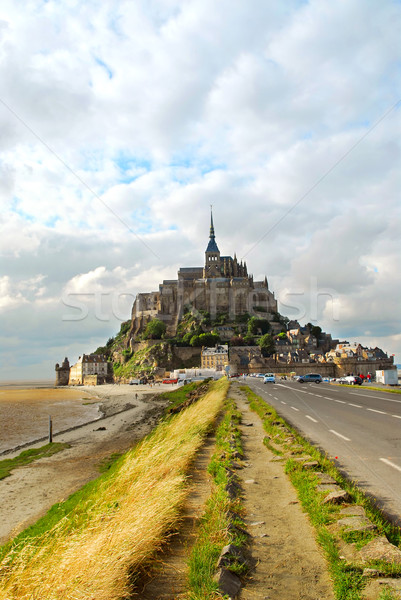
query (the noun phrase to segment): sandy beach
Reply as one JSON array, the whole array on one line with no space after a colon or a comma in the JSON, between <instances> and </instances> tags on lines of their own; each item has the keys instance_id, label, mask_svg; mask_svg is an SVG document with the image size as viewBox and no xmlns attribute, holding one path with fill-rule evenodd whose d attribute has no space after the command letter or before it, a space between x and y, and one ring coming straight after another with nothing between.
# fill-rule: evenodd
<instances>
[{"instance_id":1,"label":"sandy beach","mask_svg":"<svg viewBox=\"0 0 401 600\"><path fill-rule=\"evenodd\" d=\"M81 386L80 390L85 391L100 402L100 408L104 416L101 420L77 427L71 431L54 436L54 442L65 442L70 444L70 448L21 468L15 469L10 476L0 481L0 503L1 507L0 532L0 544L2 544L45 514L52 505L66 498L90 480L99 476L98 464L113 453L126 451L150 431L155 425L166 402L155 399L160 391L169 391L177 386L137 386L109 384L97 387ZM13 454L8 454L7 459L17 455L19 451ZM40 447L44 441L30 447Z\"/></svg>"}]
</instances>

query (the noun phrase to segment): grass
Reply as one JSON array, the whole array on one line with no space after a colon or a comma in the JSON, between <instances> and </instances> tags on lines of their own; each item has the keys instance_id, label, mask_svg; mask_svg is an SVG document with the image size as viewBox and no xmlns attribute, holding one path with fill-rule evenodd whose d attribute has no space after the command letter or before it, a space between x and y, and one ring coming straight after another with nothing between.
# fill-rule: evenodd
<instances>
[{"instance_id":1,"label":"grass","mask_svg":"<svg viewBox=\"0 0 401 600\"><path fill-rule=\"evenodd\" d=\"M35 529L30 528L3 549L0 565L0 600L29 600L39 598L50 600L93 600L120 600L130 593L136 576L161 546L169 532L177 524L181 508L186 496L186 475L194 457L222 407L228 386L227 382L221 381L212 385L209 392L196 403L161 424L137 446L120 458L100 477L69 498L66 503L56 505ZM46 530L45 523L52 526Z\"/></svg>"},{"instance_id":2,"label":"grass","mask_svg":"<svg viewBox=\"0 0 401 600\"><path fill-rule=\"evenodd\" d=\"M38 459L51 456L69 447L69 445L65 443L48 443L48 444L36 449L31 449L21 452L17 457L10 459L4 459L0 461L0 480L9 476L12 470L29 464Z\"/></svg>"},{"instance_id":3,"label":"grass","mask_svg":"<svg viewBox=\"0 0 401 600\"><path fill-rule=\"evenodd\" d=\"M161 398L165 398L169 400L169 404L165 412L165 416L168 416L170 410L178 407L184 404L188 399L188 394L195 391L200 388L203 390L207 390L212 380L208 379L201 381L193 382L179 387L175 390L171 392L163 392L158 396Z\"/></svg>"},{"instance_id":4,"label":"grass","mask_svg":"<svg viewBox=\"0 0 401 600\"><path fill-rule=\"evenodd\" d=\"M368 388L362 385L360 386L344 384L336 384L334 385L339 385L342 387L347 387L354 388L358 387L368 391L379 391L389 393L397 394L401 394L401 390L399 389L391 389L379 387L372 387L370 384Z\"/></svg>"},{"instance_id":5,"label":"grass","mask_svg":"<svg viewBox=\"0 0 401 600\"><path fill-rule=\"evenodd\" d=\"M222 597L218 592L218 585L213 579L216 569L216 564L222 549L226 545L231 543L241 547L245 541L245 534L230 526L229 514L241 512L240 499L230 499L226 489L228 482L228 471L236 457L243 456L240 434L237 425L240 419L240 414L236 409L233 400L227 399L225 403L225 413L216 433L216 450L211 460L208 470L213 477L214 485L212 493L206 505L205 513L202 517L197 541L193 548L188 562L189 568L188 580L189 584L188 600L210 600ZM240 574L244 572L244 566L233 563L229 569ZM243 527L243 523L239 516L235 519L237 524Z\"/></svg>"},{"instance_id":6,"label":"grass","mask_svg":"<svg viewBox=\"0 0 401 600\"><path fill-rule=\"evenodd\" d=\"M317 538L325 553L333 581L334 590L337 600L360 600L362 591L367 581L363 576L361 565L351 564L341 559L339 555L339 539L341 538L348 543L355 543L357 550L378 535L385 535L390 542L397 546L401 545L401 531L387 520L379 509L357 487L354 483L346 480L336 468L332 461L300 436L298 432L277 415L276 411L248 387L244 385L241 389L246 392L251 408L262 418L264 429L269 435L269 440L274 439L274 444L282 447L284 452L290 452L295 443L298 454L308 455L318 462L318 470L332 476L340 486L348 492L353 502L363 507L367 516L377 527L377 533L344 532L335 533L331 526L337 521L338 506L322 503L326 493L317 491L316 486L318 479L314 470L305 470L300 463L291 458L287 460L285 469L297 491L301 503L316 531ZM367 566L378 569L389 576L401 577L401 565L379 561L371 561ZM389 592L383 591L383 599L392 597Z\"/></svg>"}]
</instances>

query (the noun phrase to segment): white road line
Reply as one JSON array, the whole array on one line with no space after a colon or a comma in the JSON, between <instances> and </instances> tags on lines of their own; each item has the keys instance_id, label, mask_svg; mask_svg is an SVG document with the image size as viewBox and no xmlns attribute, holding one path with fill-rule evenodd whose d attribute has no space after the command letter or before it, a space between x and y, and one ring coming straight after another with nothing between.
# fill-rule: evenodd
<instances>
[{"instance_id":1,"label":"white road line","mask_svg":"<svg viewBox=\"0 0 401 600\"><path fill-rule=\"evenodd\" d=\"M318 421L312 417L308 415L305 415L306 417L307 418L315 423L318 423Z\"/></svg>"},{"instance_id":2,"label":"white road line","mask_svg":"<svg viewBox=\"0 0 401 600\"><path fill-rule=\"evenodd\" d=\"M369 408L367 408L368 411L377 413L386 415L387 413L383 411L373 409Z\"/></svg>"},{"instance_id":3,"label":"white road line","mask_svg":"<svg viewBox=\"0 0 401 600\"><path fill-rule=\"evenodd\" d=\"M326 399L331 400L335 400L333 398L327 397L323 397Z\"/></svg>"},{"instance_id":4,"label":"white road line","mask_svg":"<svg viewBox=\"0 0 401 600\"><path fill-rule=\"evenodd\" d=\"M347 402L336 399L334 399L334 401L338 402L336 403L340 403L347 404L345 403Z\"/></svg>"},{"instance_id":5,"label":"white road line","mask_svg":"<svg viewBox=\"0 0 401 600\"><path fill-rule=\"evenodd\" d=\"M383 397L379 397L371 394L364 394L361 392L350 392L350 394L367 397L368 398L372 398L379 399L383 401L387 401L392 402L401 403L401 400L397 400L392 398ZM385 395L389 395L388 391Z\"/></svg>"},{"instance_id":6,"label":"white road line","mask_svg":"<svg viewBox=\"0 0 401 600\"><path fill-rule=\"evenodd\" d=\"M329 430L329 431L342 439L346 441L351 441L350 439L337 432L334 430Z\"/></svg>"},{"instance_id":7,"label":"white road line","mask_svg":"<svg viewBox=\"0 0 401 600\"><path fill-rule=\"evenodd\" d=\"M278 398L276 397L273 398L276 400L278 400Z\"/></svg>"},{"instance_id":8,"label":"white road line","mask_svg":"<svg viewBox=\"0 0 401 600\"><path fill-rule=\"evenodd\" d=\"M401 416L399 415L391 415L392 417L401 419Z\"/></svg>"},{"instance_id":9,"label":"white road line","mask_svg":"<svg viewBox=\"0 0 401 600\"><path fill-rule=\"evenodd\" d=\"M280 402L285 405L286 405L286 402L282 401Z\"/></svg>"},{"instance_id":10,"label":"white road line","mask_svg":"<svg viewBox=\"0 0 401 600\"><path fill-rule=\"evenodd\" d=\"M314 395L317 397L318 397L322 398L323 396L316 394Z\"/></svg>"},{"instance_id":11,"label":"white road line","mask_svg":"<svg viewBox=\"0 0 401 600\"><path fill-rule=\"evenodd\" d=\"M354 404L352 403L348 403L350 407L351 406L359 408L363 408L362 407L361 405Z\"/></svg>"},{"instance_id":12,"label":"white road line","mask_svg":"<svg viewBox=\"0 0 401 600\"><path fill-rule=\"evenodd\" d=\"M298 412L299 412L299 409L295 407L291 406L292 409Z\"/></svg>"},{"instance_id":13,"label":"white road line","mask_svg":"<svg viewBox=\"0 0 401 600\"><path fill-rule=\"evenodd\" d=\"M384 458L380 458L380 462L381 461L397 470L401 472L401 467Z\"/></svg>"}]
</instances>

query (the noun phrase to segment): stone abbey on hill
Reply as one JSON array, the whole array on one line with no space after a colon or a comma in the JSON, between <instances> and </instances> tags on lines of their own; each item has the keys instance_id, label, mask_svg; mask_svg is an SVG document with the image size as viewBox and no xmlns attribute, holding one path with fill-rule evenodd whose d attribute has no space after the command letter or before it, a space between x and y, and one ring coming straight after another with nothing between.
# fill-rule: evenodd
<instances>
[{"instance_id":1,"label":"stone abbey on hill","mask_svg":"<svg viewBox=\"0 0 401 600\"><path fill-rule=\"evenodd\" d=\"M167 328L167 334L173 338L176 334L178 325L185 311L190 310L207 311L213 320L220 313L227 313L231 322L238 316L246 313L253 314L254 310L262 311L267 318L277 312L277 302L273 293L269 289L266 277L261 281L254 281L253 276L248 274L246 263L229 256L222 256L216 242L212 215L211 213L210 235L205 254L205 262L203 267L180 267L176 280L165 280L159 286L159 291L138 294L133 305L132 316L131 339L133 339L144 330L149 321L156 318L164 322Z\"/></svg>"}]
</instances>

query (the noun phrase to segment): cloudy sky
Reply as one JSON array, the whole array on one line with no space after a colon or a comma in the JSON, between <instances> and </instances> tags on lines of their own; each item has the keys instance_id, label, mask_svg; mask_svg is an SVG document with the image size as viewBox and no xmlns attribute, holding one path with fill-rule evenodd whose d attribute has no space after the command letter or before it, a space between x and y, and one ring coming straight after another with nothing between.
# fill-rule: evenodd
<instances>
[{"instance_id":1,"label":"cloudy sky","mask_svg":"<svg viewBox=\"0 0 401 600\"><path fill-rule=\"evenodd\" d=\"M393 0L286 1L258 0L56 0L24 2L23 11L15 0L2 0L0 10L0 133L1 270L0 275L1 350L0 379L53 378L55 363L68 356L71 361L105 343L128 317L136 292L157 290L162 278L173 279L179 266L202 266L207 243L211 203L220 252L244 258L255 278L267 277L282 314L312 321L339 338L381 347L401 363L400 192L401 2Z\"/></svg>"}]
</instances>

